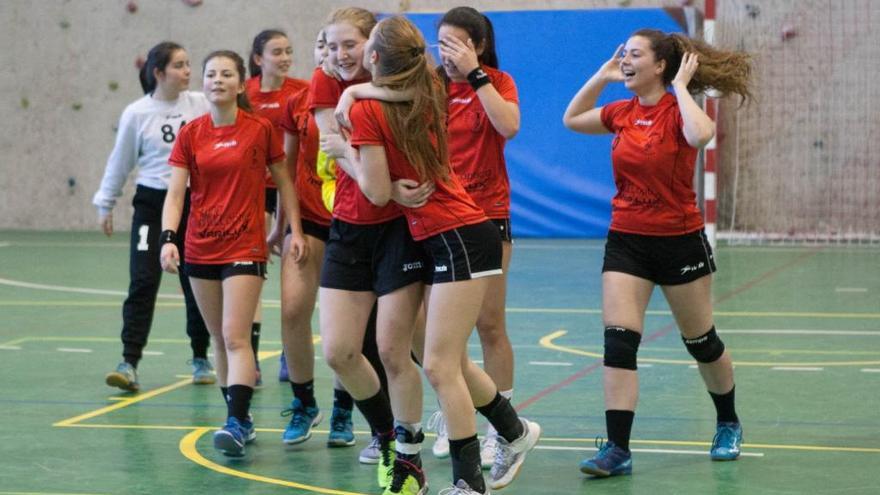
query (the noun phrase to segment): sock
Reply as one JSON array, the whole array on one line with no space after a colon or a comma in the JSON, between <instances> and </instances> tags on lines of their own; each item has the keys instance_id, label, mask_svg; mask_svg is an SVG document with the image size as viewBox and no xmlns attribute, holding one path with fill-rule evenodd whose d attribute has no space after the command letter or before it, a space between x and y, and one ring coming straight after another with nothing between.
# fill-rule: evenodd
<instances>
[{"instance_id":1,"label":"sock","mask_svg":"<svg viewBox=\"0 0 880 495\"><path fill-rule=\"evenodd\" d=\"M250 403L253 393L253 388L246 385L235 384L228 387L229 402L228 403L228 415L236 418L240 421L245 421L247 420Z\"/></svg>"},{"instance_id":2,"label":"sock","mask_svg":"<svg viewBox=\"0 0 880 495\"><path fill-rule=\"evenodd\" d=\"M290 382L294 397L299 399L305 407L316 407L316 402L314 396L314 380L310 380L303 383L298 383Z\"/></svg>"},{"instance_id":3,"label":"sock","mask_svg":"<svg viewBox=\"0 0 880 495\"><path fill-rule=\"evenodd\" d=\"M605 410L606 422L606 427L608 436L608 440L612 442L619 447L625 450L629 451L629 443L634 416L634 411L616 410Z\"/></svg>"},{"instance_id":4,"label":"sock","mask_svg":"<svg viewBox=\"0 0 880 495\"><path fill-rule=\"evenodd\" d=\"M356 405L377 435L381 437L384 435L393 438L394 420L388 397L380 390L373 396L364 400L355 400Z\"/></svg>"},{"instance_id":5,"label":"sock","mask_svg":"<svg viewBox=\"0 0 880 495\"><path fill-rule=\"evenodd\" d=\"M334 408L338 408L350 411L354 408L354 401L352 397L346 390L338 389L334 389Z\"/></svg>"},{"instance_id":6,"label":"sock","mask_svg":"<svg viewBox=\"0 0 880 495\"><path fill-rule=\"evenodd\" d=\"M421 445L424 440L424 435L420 423L411 424L395 421L395 426L396 448L397 458L410 463L421 469L422 465L420 454Z\"/></svg>"},{"instance_id":7,"label":"sock","mask_svg":"<svg viewBox=\"0 0 880 495\"><path fill-rule=\"evenodd\" d=\"M492 425L498 432L508 443L512 442L521 437L524 432L524 427L518 416L509 401L496 392L496 395L490 403L483 406L477 407L478 411L487 418Z\"/></svg>"},{"instance_id":8,"label":"sock","mask_svg":"<svg viewBox=\"0 0 880 495\"><path fill-rule=\"evenodd\" d=\"M735 409L735 385L728 393L719 395L709 392L716 408L717 422L739 422Z\"/></svg>"},{"instance_id":9,"label":"sock","mask_svg":"<svg viewBox=\"0 0 880 495\"><path fill-rule=\"evenodd\" d=\"M257 369L259 369L259 360L258 356L260 335L261 333L261 322L253 322L251 332L251 343L256 362L257 362Z\"/></svg>"},{"instance_id":10,"label":"sock","mask_svg":"<svg viewBox=\"0 0 880 495\"><path fill-rule=\"evenodd\" d=\"M229 404L228 387L220 387L220 391L223 398L224 402L227 406L227 408Z\"/></svg>"},{"instance_id":11,"label":"sock","mask_svg":"<svg viewBox=\"0 0 880 495\"><path fill-rule=\"evenodd\" d=\"M449 439L450 449L450 457L452 462L453 474L453 484L459 480L463 480L468 484L471 489L481 493L485 493L486 489L481 467L480 448L479 442L476 435L463 439Z\"/></svg>"}]
</instances>

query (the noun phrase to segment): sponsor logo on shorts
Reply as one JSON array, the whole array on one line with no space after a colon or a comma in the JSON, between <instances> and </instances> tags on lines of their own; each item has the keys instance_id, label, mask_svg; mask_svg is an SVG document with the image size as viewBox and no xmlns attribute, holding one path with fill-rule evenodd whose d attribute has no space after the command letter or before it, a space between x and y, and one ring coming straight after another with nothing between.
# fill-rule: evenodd
<instances>
[{"instance_id":1,"label":"sponsor logo on shorts","mask_svg":"<svg viewBox=\"0 0 880 495\"><path fill-rule=\"evenodd\" d=\"M241 262L233 262L233 267L240 266L250 266L254 265L254 262L252 261L245 261Z\"/></svg>"},{"instance_id":2,"label":"sponsor logo on shorts","mask_svg":"<svg viewBox=\"0 0 880 495\"><path fill-rule=\"evenodd\" d=\"M681 273L681 275L685 275L686 273L699 270L705 267L705 263L703 262L699 262L698 264L694 265L686 265L680 269Z\"/></svg>"},{"instance_id":3,"label":"sponsor logo on shorts","mask_svg":"<svg viewBox=\"0 0 880 495\"><path fill-rule=\"evenodd\" d=\"M441 273L446 272L448 271L448 267L445 265L435 265L434 269L435 273Z\"/></svg>"},{"instance_id":4,"label":"sponsor logo on shorts","mask_svg":"<svg viewBox=\"0 0 880 495\"><path fill-rule=\"evenodd\" d=\"M405 263L402 266L402 268L403 272L407 272L413 270L419 270L423 268L423 265L421 261L415 261L417 262Z\"/></svg>"}]
</instances>

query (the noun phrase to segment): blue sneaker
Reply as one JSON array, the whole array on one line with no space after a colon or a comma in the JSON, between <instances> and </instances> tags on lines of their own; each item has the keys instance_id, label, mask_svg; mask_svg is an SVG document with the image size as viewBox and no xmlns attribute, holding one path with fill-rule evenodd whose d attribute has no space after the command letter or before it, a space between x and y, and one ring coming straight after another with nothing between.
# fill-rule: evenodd
<instances>
[{"instance_id":1,"label":"blue sneaker","mask_svg":"<svg viewBox=\"0 0 880 495\"><path fill-rule=\"evenodd\" d=\"M715 461L729 461L736 460L740 455L740 450L743 434L741 424L737 422L718 422L716 429L716 433L713 439L710 455L711 459Z\"/></svg>"},{"instance_id":2,"label":"blue sneaker","mask_svg":"<svg viewBox=\"0 0 880 495\"><path fill-rule=\"evenodd\" d=\"M105 381L107 385L116 387L129 392L138 392L140 388L136 370L131 364L124 362L120 362L116 369L105 376Z\"/></svg>"},{"instance_id":3,"label":"blue sneaker","mask_svg":"<svg viewBox=\"0 0 880 495\"><path fill-rule=\"evenodd\" d=\"M605 477L631 474L632 468L631 452L620 448L611 441L603 442L601 438L596 438L596 445L599 449L598 453L591 459L586 459L580 463L580 472L598 477Z\"/></svg>"},{"instance_id":4,"label":"blue sneaker","mask_svg":"<svg viewBox=\"0 0 880 495\"><path fill-rule=\"evenodd\" d=\"M213 367L208 359L202 358L193 358L190 363L193 367L192 380L193 384L199 385L214 384L216 381L216 375Z\"/></svg>"},{"instance_id":5,"label":"blue sneaker","mask_svg":"<svg viewBox=\"0 0 880 495\"><path fill-rule=\"evenodd\" d=\"M253 424L250 420L240 421L234 417L229 417L223 428L214 433L213 440L215 449L219 450L223 454L230 457L243 457L245 454L245 444L254 439L255 435Z\"/></svg>"},{"instance_id":6,"label":"blue sneaker","mask_svg":"<svg viewBox=\"0 0 880 495\"><path fill-rule=\"evenodd\" d=\"M327 447L346 447L355 445L355 437L353 432L352 415L352 411L334 406L330 420L330 430L327 442Z\"/></svg>"},{"instance_id":7,"label":"blue sneaker","mask_svg":"<svg viewBox=\"0 0 880 495\"><path fill-rule=\"evenodd\" d=\"M278 378L279 382L289 382L289 376L285 354L282 352L279 359L279 369Z\"/></svg>"},{"instance_id":8,"label":"blue sneaker","mask_svg":"<svg viewBox=\"0 0 880 495\"><path fill-rule=\"evenodd\" d=\"M307 441L311 436L311 429L319 424L322 419L322 415L320 411L317 407L305 407L299 399L295 398L292 402L290 408L282 411L281 416L292 416L281 438L285 444L291 445L301 443Z\"/></svg>"}]
</instances>

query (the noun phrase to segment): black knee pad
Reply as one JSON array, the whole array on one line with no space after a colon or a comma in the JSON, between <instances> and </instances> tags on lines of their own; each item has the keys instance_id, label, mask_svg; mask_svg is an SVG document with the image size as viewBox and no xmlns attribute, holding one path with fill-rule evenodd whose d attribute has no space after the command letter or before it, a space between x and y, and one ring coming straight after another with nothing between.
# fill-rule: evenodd
<instances>
[{"instance_id":1,"label":"black knee pad","mask_svg":"<svg viewBox=\"0 0 880 495\"><path fill-rule=\"evenodd\" d=\"M640 334L634 331L618 326L606 326L604 334L604 366L609 367L633 370L637 370L637 353L641 338Z\"/></svg>"},{"instance_id":2,"label":"black knee pad","mask_svg":"<svg viewBox=\"0 0 880 495\"><path fill-rule=\"evenodd\" d=\"M714 325L707 333L697 338L689 339L681 337L688 351L698 362L705 363L711 363L719 359L725 350L725 346L717 334Z\"/></svg>"}]
</instances>

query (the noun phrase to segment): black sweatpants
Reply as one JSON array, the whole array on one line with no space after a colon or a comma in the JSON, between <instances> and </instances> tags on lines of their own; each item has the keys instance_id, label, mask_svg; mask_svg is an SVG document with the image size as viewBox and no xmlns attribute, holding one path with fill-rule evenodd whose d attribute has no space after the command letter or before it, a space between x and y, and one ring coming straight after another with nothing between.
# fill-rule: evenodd
<instances>
[{"instance_id":1,"label":"black sweatpants","mask_svg":"<svg viewBox=\"0 0 880 495\"><path fill-rule=\"evenodd\" d=\"M166 191L138 185L133 200L134 213L132 224L130 244L130 282L128 294L122 309L123 325L121 335L123 346L123 358L134 365L140 360L150 332L161 276L159 236L161 232L161 220ZM198 309L188 277L180 269L179 277L185 300L187 325L187 332L194 356L204 356L210 341L210 336ZM186 226L189 209L189 195L187 190L181 222L178 231L178 246L181 260L184 259L184 243Z\"/></svg>"}]
</instances>

